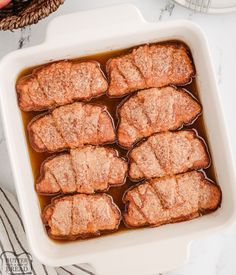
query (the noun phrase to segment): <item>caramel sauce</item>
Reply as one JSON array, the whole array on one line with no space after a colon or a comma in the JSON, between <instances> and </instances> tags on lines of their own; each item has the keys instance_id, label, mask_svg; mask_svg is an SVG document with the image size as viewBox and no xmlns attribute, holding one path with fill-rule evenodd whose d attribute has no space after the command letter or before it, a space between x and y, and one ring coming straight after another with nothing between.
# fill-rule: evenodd
<instances>
[{"instance_id":1,"label":"caramel sauce","mask_svg":"<svg viewBox=\"0 0 236 275\"><path fill-rule=\"evenodd\" d=\"M46 153L39 153L34 151L30 145L28 137L27 128L28 123L36 116L45 112L25 112L21 111L28 147L29 154L33 173L35 181L39 175L40 171L40 167L43 161L52 154ZM101 68L106 75L105 70L106 62L110 59L127 53L132 49L121 49L123 50L111 51L89 56L77 58L71 61L84 61L93 60L97 61L101 64ZM118 107L125 98L109 98L105 95L96 98L89 101L90 103L94 103L106 105L108 110L112 116L114 121L115 126L117 127L118 120L116 111ZM110 188L106 193L110 194L113 198L114 202L118 205L121 210L124 210L124 205L122 199L124 192L131 186L135 185L137 183L132 182L127 178L123 186ZM208 143L207 132L205 127L203 115L200 115L196 121L189 125L180 129L190 129L194 128L198 133L199 136L203 138L206 144ZM184 86L183 88L190 92L195 98L199 100L199 96L197 84L195 78L193 78L192 82ZM216 174L212 163L208 168L204 170L206 177L216 182ZM40 203L42 209L50 203L55 196L46 196L38 195ZM127 150L123 149L116 144L106 145L117 150L122 157L127 158ZM20 75L19 78L30 75L35 67L25 69ZM125 230L125 226L121 224L118 231ZM208 149L210 154L209 146ZM203 112L204 115L204 109Z\"/></svg>"}]
</instances>

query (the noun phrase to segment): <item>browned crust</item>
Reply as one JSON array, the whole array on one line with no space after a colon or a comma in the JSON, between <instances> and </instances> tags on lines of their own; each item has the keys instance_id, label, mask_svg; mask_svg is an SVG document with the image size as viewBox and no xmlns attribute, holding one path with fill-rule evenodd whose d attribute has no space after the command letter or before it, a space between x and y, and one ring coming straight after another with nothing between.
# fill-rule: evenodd
<instances>
[{"instance_id":1,"label":"browned crust","mask_svg":"<svg viewBox=\"0 0 236 275\"><path fill-rule=\"evenodd\" d=\"M65 59L61 60L50 62L49 63L40 65L33 69L30 75L27 75L18 79L15 86L17 95L18 103L21 110L26 112L35 111L39 111L50 110L63 105L72 103L76 101L82 101L87 102L102 95L106 94L106 91L108 87L107 79L103 71L102 70L99 62L94 60L84 61L86 60L77 61ZM47 68L53 64L59 63L61 62L69 62L73 64L78 63L92 63L96 65L100 72L103 79L107 84L106 90L105 88L103 92L101 92L96 95L92 95L88 97L82 96L71 99L73 100L68 101L68 100L63 104L58 104L54 102L53 104L49 105L46 104L44 107L39 107L34 105L34 104L31 99L32 105L24 106L24 104L22 104L21 95L21 90L19 87L21 83L27 79L34 77L41 71Z\"/></svg>"},{"instance_id":2,"label":"browned crust","mask_svg":"<svg viewBox=\"0 0 236 275\"><path fill-rule=\"evenodd\" d=\"M61 189L59 192L53 193L49 193L41 192L37 190L37 185L42 181L44 177L46 172L45 169L45 164L51 160L58 157L59 156L66 155L70 155L70 150L68 154L64 152L50 156L43 161L40 167L40 172L39 176L36 180L35 187L36 192L40 195L52 196L56 195L71 194L81 193L79 192L63 193ZM128 176L128 164L125 158L120 156L118 151L112 148L106 147L105 148L106 150L111 152L113 155L121 160L125 163L127 163L127 170L125 173L124 178L122 182L118 184L112 184L108 183L108 185L106 189L97 190L90 194L100 193L108 191L111 188L115 187L119 187L125 184L127 176ZM93 147L97 147L99 146L95 146ZM85 194L83 193L82 193L80 194Z\"/></svg>"},{"instance_id":3,"label":"browned crust","mask_svg":"<svg viewBox=\"0 0 236 275\"><path fill-rule=\"evenodd\" d=\"M35 134L31 129L34 122L39 119L51 114L52 113L54 109L50 109L52 110L48 110L44 113L34 116L32 120L28 123L27 128L28 136L30 145L36 152L41 153L45 153L43 152L49 153L62 152L70 148L69 146L65 147L66 148L59 149L55 151L49 151L45 146L45 149L43 149L39 148L35 142ZM102 112L107 114L107 115L110 119L115 135L116 135L116 129L113 118L107 109L108 108L104 105L96 103L89 103L79 102L84 105L87 104L94 106L98 106L104 109L103 110ZM109 145L115 143L116 141L116 136L115 139L103 143L95 144L97 145L101 145L101 146L105 145ZM85 144L88 145L96 145L94 144ZM56 107L58 108L62 107L60 106Z\"/></svg>"},{"instance_id":4,"label":"browned crust","mask_svg":"<svg viewBox=\"0 0 236 275\"><path fill-rule=\"evenodd\" d=\"M45 149L41 149L36 145L35 140L35 135L31 127L35 121L41 118L42 118L47 115L51 114L52 110L50 110L46 112L38 115L34 116L30 122L29 122L27 126L27 130L28 134L29 142L31 146L36 152L41 153L45 152L52 153L54 152L47 151L45 146Z\"/></svg>"},{"instance_id":5,"label":"browned crust","mask_svg":"<svg viewBox=\"0 0 236 275\"><path fill-rule=\"evenodd\" d=\"M188 80L184 82L172 83L168 83L165 85L159 87L169 86L173 85L174 86L185 86L191 83L196 74L196 71L193 60L190 50L187 45L180 41L172 41L174 42L168 41L163 41L165 42L151 43L147 43L132 47L129 52L118 56L119 57L112 58L107 61L106 66L106 70L108 82L109 85L106 93L107 95L108 96L112 98L123 97L128 94L140 90L150 88L154 88L158 86L146 86L142 88L138 89L132 90L123 94L117 95L111 95L109 91L110 86L111 82L111 77L110 75L111 71L109 67L112 60L116 60L120 58L128 56L133 54L133 51L139 48L147 45L148 46L155 46L155 45L159 46L173 47L177 49L184 49L186 53L189 58L190 64L192 68L192 72L189 76Z\"/></svg>"},{"instance_id":6,"label":"browned crust","mask_svg":"<svg viewBox=\"0 0 236 275\"><path fill-rule=\"evenodd\" d=\"M197 171L201 176L201 180L204 180L207 184L215 186L218 190L219 194L219 199L218 203L214 208L208 209L209 210L199 208L198 212L195 212L188 215L183 215L168 221L164 223L150 224L147 221L144 225L140 226L134 226L130 224L126 221L125 216L127 214L129 206L132 202L128 201L126 197L128 193L135 189L139 186L146 183L151 183L154 179L143 181L136 184L132 186L125 191L123 195L122 200L125 205L125 209L122 213L122 220L124 224L126 227L131 229L140 228L150 227L150 228L154 227L158 227L164 225L174 223L188 221L195 218L211 213L215 211L221 206L222 198L222 192L220 186L218 185L213 181L207 177L204 170L199 170L201 171ZM179 174L178 175L189 173L191 173L192 172L188 172ZM166 176L167 179L170 176Z\"/></svg>"},{"instance_id":7,"label":"browned crust","mask_svg":"<svg viewBox=\"0 0 236 275\"><path fill-rule=\"evenodd\" d=\"M52 239L59 240L68 240L85 239L93 237L97 237L105 234L115 232L118 230L120 223L122 219L121 212L119 208L114 202L112 196L111 196L107 194L103 193L101 194L97 194L91 195L81 194L70 196L60 196L55 198L51 200L51 204L47 205L43 210L42 215L41 213L42 220L46 228L48 234ZM74 196L82 196L105 197L109 203L110 206L115 214L117 218L117 222L116 227L112 230L100 230L94 233L90 234L71 235L65 236L56 236L52 234L51 234L49 225L48 224L49 219L50 219L54 209L56 202L62 200L68 200L66 199L71 198Z\"/></svg>"},{"instance_id":8,"label":"browned crust","mask_svg":"<svg viewBox=\"0 0 236 275\"><path fill-rule=\"evenodd\" d=\"M204 139L198 134L197 130L192 128L193 129L184 129L184 131L188 131L192 133L194 136L194 138L198 138L199 140L202 144L205 150L206 157L206 161L207 165L204 166L200 165L196 166L192 169L189 169L183 172L181 173L183 173L195 170L203 169L207 169L211 164L211 159L208 147ZM143 139L136 144L135 147L130 148L130 149L127 154L129 165L132 161L132 157L130 155L133 149L136 148L140 147L141 145L147 141L147 139L151 137L152 136L159 135L156 133L148 137ZM138 182L146 179L143 177L135 179L130 176L130 173L127 174L130 180L134 182ZM178 130L176 131L169 131L175 133L182 130ZM129 172L130 172L130 167L129 168Z\"/></svg>"},{"instance_id":9,"label":"browned crust","mask_svg":"<svg viewBox=\"0 0 236 275\"><path fill-rule=\"evenodd\" d=\"M123 106L130 101L131 98L135 96L140 92L145 91L143 90L139 90L141 91L137 91L130 95L129 95L122 100L119 104L116 110L116 117L118 118L118 122L116 127L117 139L118 145L122 148L127 149L125 150L130 150L136 145L148 138L149 137L144 137L136 140L131 146L127 146L124 144L120 143L119 138L119 130L121 123L122 119L120 113ZM181 126L177 128L172 128L168 130L170 131L175 131L183 129L183 127L190 126L195 123L195 122L202 114L203 109L201 104L199 101L191 92L184 88L180 88L175 86L170 86L185 95L187 94L189 96L197 103L199 104L200 108L200 112L192 119L187 122L182 124ZM158 132L154 132L152 135L156 134Z\"/></svg>"},{"instance_id":10,"label":"browned crust","mask_svg":"<svg viewBox=\"0 0 236 275\"><path fill-rule=\"evenodd\" d=\"M36 180L35 183L35 191L40 195L53 196L55 195L59 197L64 194L61 191L56 193L48 193L40 192L37 190L37 186L43 179L46 173L45 169L44 168L45 164L49 162L51 160L60 156L66 155L69 153L67 152L59 152L58 154L54 154L48 157L41 163L39 171L39 175ZM67 195L72 195L73 193L69 194ZM54 196L53 200L55 198Z\"/></svg>"}]
</instances>

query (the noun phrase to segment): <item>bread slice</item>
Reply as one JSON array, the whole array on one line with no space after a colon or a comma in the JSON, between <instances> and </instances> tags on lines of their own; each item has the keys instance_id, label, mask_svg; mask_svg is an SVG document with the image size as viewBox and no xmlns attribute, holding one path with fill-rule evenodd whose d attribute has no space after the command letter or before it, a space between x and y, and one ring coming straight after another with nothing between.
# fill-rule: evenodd
<instances>
[{"instance_id":1,"label":"bread slice","mask_svg":"<svg viewBox=\"0 0 236 275\"><path fill-rule=\"evenodd\" d=\"M129 189L126 193L123 199L126 206L126 210L123 216L125 224L129 227L156 226L159 226L163 224L189 220L198 217L203 214L216 210L219 206L221 201L221 192L220 187L204 177L203 172L193 171L187 173L150 180Z\"/></svg>"},{"instance_id":2,"label":"bread slice","mask_svg":"<svg viewBox=\"0 0 236 275\"><path fill-rule=\"evenodd\" d=\"M128 168L128 163L124 159L119 157L118 152L112 148L87 145L81 148L71 149L69 153L58 155L47 159L41 166L41 174L36 183L36 189L38 193L45 195L50 195L60 193L66 194L75 192L88 194L92 194L99 191L99 192L108 190L110 186L112 187L122 185L125 181Z\"/></svg>"},{"instance_id":3,"label":"bread slice","mask_svg":"<svg viewBox=\"0 0 236 275\"><path fill-rule=\"evenodd\" d=\"M31 144L34 150L40 152L54 152L63 150L69 148L73 148L80 147L87 144L96 145L100 145L114 142L116 138L113 121L105 106L78 102L72 104L61 106L55 109L50 113L34 118L33 119L28 126L28 131Z\"/></svg>"},{"instance_id":4,"label":"bread slice","mask_svg":"<svg viewBox=\"0 0 236 275\"><path fill-rule=\"evenodd\" d=\"M140 46L132 50L132 52L128 54L115 58L110 59L107 64L106 68L109 79L108 95L114 97L119 97L138 90L155 87L161 87L171 85L184 85L190 82L195 73L195 71L192 60L185 45L176 42L174 43L163 43Z\"/></svg>"},{"instance_id":5,"label":"bread slice","mask_svg":"<svg viewBox=\"0 0 236 275\"><path fill-rule=\"evenodd\" d=\"M45 65L33 70L32 74L28 76L19 79L16 84L16 89L18 96L19 107L24 111L37 111L47 109L51 109L58 106L67 104L79 100L88 100L103 94L107 91L108 84L100 68L99 63L91 61L86 62L58 61Z\"/></svg>"},{"instance_id":6,"label":"bread slice","mask_svg":"<svg viewBox=\"0 0 236 275\"><path fill-rule=\"evenodd\" d=\"M63 239L72 240L78 238L86 238L99 235L106 232L116 231L118 228L120 223L121 217L120 211L117 206L113 203L112 199L109 195L103 194L91 195L80 194L76 195L63 197L53 200L52 203L45 208L42 214L43 223L48 227L48 232L51 237L55 239Z\"/></svg>"},{"instance_id":7,"label":"bread slice","mask_svg":"<svg viewBox=\"0 0 236 275\"><path fill-rule=\"evenodd\" d=\"M162 88L155 88L139 91L124 102L118 110L120 121L117 136L119 144L123 147L128 148L132 147L136 142L155 133L162 132L169 130L176 130L184 125L192 123L200 114L202 110L201 106L193 96L183 89L179 89L170 86Z\"/></svg>"},{"instance_id":8,"label":"bread slice","mask_svg":"<svg viewBox=\"0 0 236 275\"><path fill-rule=\"evenodd\" d=\"M130 166L129 175L132 180L136 181L144 178L148 179L187 172L187 171L205 168L209 165L210 161L209 156L204 141L196 135L196 132L192 130L181 130L183 131L171 132L167 132L156 134L150 137L145 141L139 144L129 152Z\"/></svg>"}]
</instances>

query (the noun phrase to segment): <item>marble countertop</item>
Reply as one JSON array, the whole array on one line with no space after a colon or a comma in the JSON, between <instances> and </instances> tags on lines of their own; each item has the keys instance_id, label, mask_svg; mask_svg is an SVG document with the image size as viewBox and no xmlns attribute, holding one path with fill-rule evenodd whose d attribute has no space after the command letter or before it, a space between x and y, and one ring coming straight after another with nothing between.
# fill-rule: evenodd
<instances>
[{"instance_id":1,"label":"marble countertop","mask_svg":"<svg viewBox=\"0 0 236 275\"><path fill-rule=\"evenodd\" d=\"M185 19L193 21L200 25L207 35L209 42L214 63L219 86L221 91L221 99L223 103L226 125L229 129L231 143L234 154L234 161L236 161L236 122L235 124L236 110L235 106L236 98L235 84L234 80L236 76L236 13L221 15L212 15L198 14L181 7L171 1L165 0L133 0L129 1L121 0L66 0L64 5L56 12L46 19L41 21L36 25L32 26L13 32L0 32L0 58L11 51L40 43L44 40L45 32L48 23L53 17L67 13L121 3L133 3L139 8L147 20L153 22L178 19ZM209 237L210 238L195 241L192 243L190 257L188 263L183 267L177 270L165 273L165 275L232 275L236 274L236 263L235 259L236 249L236 224L228 229L223 233ZM2 125L0 123L0 185L14 192L14 185Z\"/></svg>"}]
</instances>

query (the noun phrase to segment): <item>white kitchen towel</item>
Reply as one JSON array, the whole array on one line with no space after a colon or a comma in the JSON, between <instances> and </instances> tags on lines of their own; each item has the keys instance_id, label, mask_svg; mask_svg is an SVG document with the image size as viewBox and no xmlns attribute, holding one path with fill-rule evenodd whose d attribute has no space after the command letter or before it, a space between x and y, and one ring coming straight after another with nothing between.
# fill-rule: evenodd
<instances>
[{"instance_id":1,"label":"white kitchen towel","mask_svg":"<svg viewBox=\"0 0 236 275\"><path fill-rule=\"evenodd\" d=\"M31 254L28 247L23 224L21 218L18 204L14 196L6 190L0 187L0 275L20 275L24 274L33 275L64 275L68 274L77 275L95 275L94 271L91 266L85 264L81 265L73 265L71 266L54 268L43 265L36 260Z\"/></svg>"}]
</instances>

